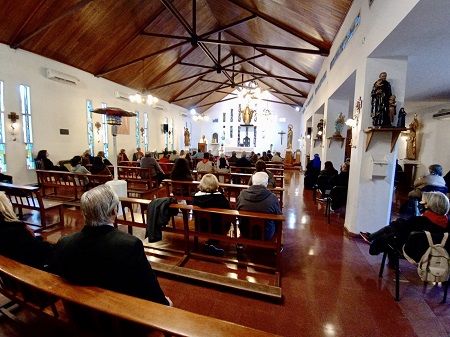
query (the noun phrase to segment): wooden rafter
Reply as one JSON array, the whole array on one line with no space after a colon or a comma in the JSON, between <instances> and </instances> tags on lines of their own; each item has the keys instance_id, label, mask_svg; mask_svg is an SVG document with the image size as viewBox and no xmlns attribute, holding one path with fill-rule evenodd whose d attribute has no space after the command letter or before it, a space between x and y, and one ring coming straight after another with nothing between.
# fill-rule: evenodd
<instances>
[{"instance_id":1,"label":"wooden rafter","mask_svg":"<svg viewBox=\"0 0 450 337\"><path fill-rule=\"evenodd\" d=\"M315 77L311 75L301 71L295 68L286 62L277 57L276 57L267 51L265 50L257 49L255 50L270 58L289 69L293 71L299 75L304 77L308 79L313 83L315 82ZM249 41L245 41L242 37L236 36L233 32L231 35L237 39L238 39L244 42L248 42Z\"/></svg>"},{"instance_id":2,"label":"wooden rafter","mask_svg":"<svg viewBox=\"0 0 450 337\"><path fill-rule=\"evenodd\" d=\"M183 78L178 80L167 83L162 84L148 89L149 90L154 90L169 86L175 84L194 78L203 76L204 75L213 72L213 70L209 70L211 71L208 71L200 73L186 77Z\"/></svg>"},{"instance_id":3,"label":"wooden rafter","mask_svg":"<svg viewBox=\"0 0 450 337\"><path fill-rule=\"evenodd\" d=\"M164 8L161 8L158 12L154 13L150 19L145 22L144 23L136 32L134 35L127 39L127 41L117 47L115 51L110 53L109 57L105 58L104 62L101 65L94 73L97 74L107 67L110 62L126 48L128 47L131 42L135 40L136 37L140 35L143 30L150 25L153 21L159 17L164 10Z\"/></svg>"},{"instance_id":4,"label":"wooden rafter","mask_svg":"<svg viewBox=\"0 0 450 337\"><path fill-rule=\"evenodd\" d=\"M260 11L245 4L238 0L226 0L244 9L249 12L270 23L280 28L286 32L295 36L309 43L317 48L323 52L327 56L329 53L330 46L326 45L323 41L318 40L304 33L297 31L294 27L286 25L283 21L277 20L270 16Z\"/></svg>"},{"instance_id":5,"label":"wooden rafter","mask_svg":"<svg viewBox=\"0 0 450 337\"><path fill-rule=\"evenodd\" d=\"M184 53L173 62L156 76L151 82L146 85L146 88L154 83L161 78L166 74L173 68L178 64L178 62L186 57L195 50L195 47L191 47L189 50Z\"/></svg>"},{"instance_id":6,"label":"wooden rafter","mask_svg":"<svg viewBox=\"0 0 450 337\"><path fill-rule=\"evenodd\" d=\"M39 4L36 5L36 6L28 16L25 21L21 24L20 28L15 32L11 39L10 46L12 46L18 37L22 32L23 30L34 16L40 9L42 6L46 1L47 0L41 0Z\"/></svg>"},{"instance_id":7,"label":"wooden rafter","mask_svg":"<svg viewBox=\"0 0 450 337\"><path fill-rule=\"evenodd\" d=\"M99 73L95 74L95 76L100 77L106 74L113 72L117 70L131 65L139 62L143 60L160 54L188 43L189 42L183 42L164 48L161 50L148 54L144 56L127 62L117 66L104 70L100 71Z\"/></svg>"},{"instance_id":8,"label":"wooden rafter","mask_svg":"<svg viewBox=\"0 0 450 337\"><path fill-rule=\"evenodd\" d=\"M212 39L200 39L199 37L198 42L200 42L209 44L228 45L246 47L256 48L263 49L269 49L289 51L301 53L311 54L324 56L328 56L330 52L325 52L321 50L307 49L303 48L299 48L284 46L279 46L264 44L252 43L248 42L228 41L223 41Z\"/></svg>"},{"instance_id":9,"label":"wooden rafter","mask_svg":"<svg viewBox=\"0 0 450 337\"><path fill-rule=\"evenodd\" d=\"M82 0L76 4L71 8L67 11L56 18L52 20L47 22L42 26L36 30L25 37L21 39L16 38L11 44L11 48L15 49L20 47L21 45L22 44L36 35L54 24L67 16L72 14L80 10L93 1L94 0Z\"/></svg>"}]
</instances>

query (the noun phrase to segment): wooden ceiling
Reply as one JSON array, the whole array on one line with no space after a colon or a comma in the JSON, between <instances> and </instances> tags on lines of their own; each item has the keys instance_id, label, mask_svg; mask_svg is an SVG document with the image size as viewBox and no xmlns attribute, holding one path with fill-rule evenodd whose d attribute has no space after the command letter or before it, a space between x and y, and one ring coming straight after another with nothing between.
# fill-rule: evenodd
<instances>
[{"instance_id":1,"label":"wooden ceiling","mask_svg":"<svg viewBox=\"0 0 450 337\"><path fill-rule=\"evenodd\" d=\"M0 0L3 18L0 22L0 42L15 48L23 49L72 66L139 91L144 90L161 99L189 109L195 107L199 112L203 112L232 92L245 81L256 79L258 84L287 105L302 106L315 80L324 59L328 55L332 43L353 0L143 0Z\"/></svg>"}]
</instances>

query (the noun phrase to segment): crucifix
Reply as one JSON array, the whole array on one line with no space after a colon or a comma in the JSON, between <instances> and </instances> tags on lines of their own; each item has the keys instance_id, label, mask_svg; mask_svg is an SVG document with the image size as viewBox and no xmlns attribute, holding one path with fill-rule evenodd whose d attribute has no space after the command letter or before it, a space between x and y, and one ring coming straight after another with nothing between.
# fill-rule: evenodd
<instances>
[{"instance_id":1,"label":"crucifix","mask_svg":"<svg viewBox=\"0 0 450 337\"><path fill-rule=\"evenodd\" d=\"M282 144L283 135L286 134L284 131L281 131L277 133L280 134L281 140L281 146Z\"/></svg>"}]
</instances>

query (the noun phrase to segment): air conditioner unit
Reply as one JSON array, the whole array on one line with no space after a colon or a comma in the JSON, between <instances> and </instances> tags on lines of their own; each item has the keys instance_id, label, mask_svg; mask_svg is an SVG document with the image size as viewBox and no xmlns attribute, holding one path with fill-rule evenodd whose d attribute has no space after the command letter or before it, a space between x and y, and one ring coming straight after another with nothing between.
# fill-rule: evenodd
<instances>
[{"instance_id":1,"label":"air conditioner unit","mask_svg":"<svg viewBox=\"0 0 450 337\"><path fill-rule=\"evenodd\" d=\"M154 109L159 110L164 110L164 106L160 105L156 105L156 104L152 106Z\"/></svg>"},{"instance_id":2,"label":"air conditioner unit","mask_svg":"<svg viewBox=\"0 0 450 337\"><path fill-rule=\"evenodd\" d=\"M437 113L433 114L433 116L432 117L436 119L449 119L450 117L450 109L442 109Z\"/></svg>"},{"instance_id":3,"label":"air conditioner unit","mask_svg":"<svg viewBox=\"0 0 450 337\"><path fill-rule=\"evenodd\" d=\"M185 112L181 112L180 115L184 117L187 117L189 115Z\"/></svg>"},{"instance_id":4,"label":"air conditioner unit","mask_svg":"<svg viewBox=\"0 0 450 337\"><path fill-rule=\"evenodd\" d=\"M114 94L115 98L116 98L129 101L129 96L131 96L124 93L117 91L115 91Z\"/></svg>"},{"instance_id":5,"label":"air conditioner unit","mask_svg":"<svg viewBox=\"0 0 450 337\"><path fill-rule=\"evenodd\" d=\"M46 77L49 79L60 82L68 84L76 85L80 80L74 76L51 69L47 69L46 72Z\"/></svg>"}]
</instances>

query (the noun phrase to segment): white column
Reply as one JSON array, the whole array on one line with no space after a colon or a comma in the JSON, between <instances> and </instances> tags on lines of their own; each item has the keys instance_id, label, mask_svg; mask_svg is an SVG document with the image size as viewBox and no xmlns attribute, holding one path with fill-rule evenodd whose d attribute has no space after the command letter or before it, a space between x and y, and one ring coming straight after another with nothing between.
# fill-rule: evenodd
<instances>
[{"instance_id":1,"label":"white column","mask_svg":"<svg viewBox=\"0 0 450 337\"><path fill-rule=\"evenodd\" d=\"M359 119L359 124L354 130L357 134L356 148L352 148L351 156L350 177L346 211L345 228L351 233L357 234L361 231L373 232L384 226L388 225L390 221L395 168L395 162L397 155L398 143L391 154L391 132L374 134L367 152L366 145L367 134L362 131L372 125L372 119L370 115L371 105L371 92L373 84L378 78L381 72L386 71L388 75L387 80L391 83L392 92L397 98L397 110L404 105L407 64L407 60L389 59L367 59L366 69L358 69L355 84L355 102L352 106L356 106L356 101L360 96L363 101L363 107ZM371 176L372 168L371 158L386 158L388 162L386 177L375 177Z\"/></svg>"}]
</instances>

